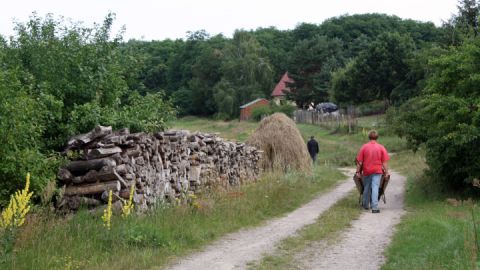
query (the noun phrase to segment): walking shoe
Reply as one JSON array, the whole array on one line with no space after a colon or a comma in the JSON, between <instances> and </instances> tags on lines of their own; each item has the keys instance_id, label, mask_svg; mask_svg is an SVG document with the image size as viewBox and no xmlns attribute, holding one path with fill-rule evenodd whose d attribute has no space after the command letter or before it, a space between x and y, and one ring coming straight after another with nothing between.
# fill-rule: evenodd
<instances>
[{"instance_id":1,"label":"walking shoe","mask_svg":"<svg viewBox=\"0 0 480 270\"><path fill-rule=\"evenodd\" d=\"M378 209L376 210L372 210L372 213L380 213L380 210Z\"/></svg>"}]
</instances>

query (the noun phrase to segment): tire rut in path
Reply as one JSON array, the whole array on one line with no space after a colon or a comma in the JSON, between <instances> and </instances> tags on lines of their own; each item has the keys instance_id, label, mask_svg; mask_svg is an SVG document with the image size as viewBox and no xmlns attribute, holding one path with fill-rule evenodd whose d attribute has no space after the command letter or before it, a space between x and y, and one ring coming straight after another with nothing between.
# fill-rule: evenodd
<instances>
[{"instance_id":1,"label":"tire rut in path","mask_svg":"<svg viewBox=\"0 0 480 270\"><path fill-rule=\"evenodd\" d=\"M225 236L208 246L201 252L193 254L166 268L174 270L185 269L205 269L212 270L245 269L248 262L261 259L265 253L268 253L274 250L277 243L283 239L292 235L299 229L309 224L314 223L318 216L328 209L339 200L343 198L354 188L353 182L350 177L348 180L343 181L333 189L323 194L306 204L283 217L273 219L258 227L239 231Z\"/></svg>"},{"instance_id":2,"label":"tire rut in path","mask_svg":"<svg viewBox=\"0 0 480 270\"><path fill-rule=\"evenodd\" d=\"M405 177L398 174L392 171L391 179L386 193L387 197L387 204L380 203L381 214L374 214L365 211L358 219L352 222L351 227L341 234L339 242L333 246L326 247L325 243L321 241L311 246L296 256L296 263L299 269L328 269L337 270L350 269L369 270L380 269L385 262L384 251L389 244L393 235L395 227L400 221L401 217L405 214L404 205L404 199Z\"/></svg>"}]
</instances>

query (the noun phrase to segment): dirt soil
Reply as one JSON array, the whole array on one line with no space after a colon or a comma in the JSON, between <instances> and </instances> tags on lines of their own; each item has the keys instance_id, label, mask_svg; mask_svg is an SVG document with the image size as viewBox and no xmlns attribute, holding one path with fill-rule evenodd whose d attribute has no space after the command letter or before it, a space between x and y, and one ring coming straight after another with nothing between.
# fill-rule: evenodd
<instances>
[{"instance_id":1,"label":"dirt soil","mask_svg":"<svg viewBox=\"0 0 480 270\"><path fill-rule=\"evenodd\" d=\"M355 188L353 182L350 177L329 192L325 193L303 206L283 217L270 220L263 225L229 234L207 247L202 251L191 255L166 268L169 269L206 269L210 270L219 269L223 270L230 269L246 269L248 262L260 260L264 255L275 251L275 247L282 239L294 235L296 231L309 224L314 223L318 216L328 209L339 200L345 197L349 192ZM399 223L401 217L405 212L403 208L403 202L405 178L397 173L393 173L387 192L387 204L380 203L381 214L375 214L365 211L358 220L353 221L351 227L342 234L339 241L334 246L326 247L325 243L321 242L314 244L300 254L296 255L296 265L301 269L379 269L384 262L383 252L390 242L395 225ZM348 171L348 175L352 175L353 171Z\"/></svg>"},{"instance_id":2,"label":"dirt soil","mask_svg":"<svg viewBox=\"0 0 480 270\"><path fill-rule=\"evenodd\" d=\"M313 245L296 256L296 261L299 269L365 269L372 270L381 268L385 261L384 252L391 241L394 231L395 226L400 222L401 217L405 214L404 205L404 197L405 177L393 172L391 176L391 180L387 189L387 204L381 202L379 206L381 211L378 215L365 211L358 220L353 221L351 227L341 234L340 240L333 246L327 247L325 243L319 242Z\"/></svg>"}]
</instances>

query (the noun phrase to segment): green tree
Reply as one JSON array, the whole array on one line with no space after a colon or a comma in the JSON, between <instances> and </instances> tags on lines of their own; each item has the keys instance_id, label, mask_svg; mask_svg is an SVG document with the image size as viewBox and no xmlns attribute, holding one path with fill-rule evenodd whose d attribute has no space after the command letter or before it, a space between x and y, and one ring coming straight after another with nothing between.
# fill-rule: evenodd
<instances>
[{"instance_id":1,"label":"green tree","mask_svg":"<svg viewBox=\"0 0 480 270\"><path fill-rule=\"evenodd\" d=\"M222 74L222 80L214 86L214 91L215 101L219 112L222 116L237 117L239 112L239 106L252 100L260 97L264 97L269 95L273 85L273 71L265 51L250 33L243 31L236 31L233 38L232 42L226 45L223 51L223 60L221 68Z\"/></svg>"},{"instance_id":2,"label":"green tree","mask_svg":"<svg viewBox=\"0 0 480 270\"><path fill-rule=\"evenodd\" d=\"M224 57L224 49L227 43L226 39L221 35L217 35L203 43L200 54L196 59L192 67L193 78L188 82L188 88L191 93L191 98L189 106L189 113L197 115L212 115L217 112L217 104L214 98L214 87L223 77L222 68Z\"/></svg>"},{"instance_id":3,"label":"green tree","mask_svg":"<svg viewBox=\"0 0 480 270\"><path fill-rule=\"evenodd\" d=\"M448 20L444 22L442 27L444 31L444 42L448 45L452 45L457 46L461 44L465 40L474 37L478 36L478 24L479 18L480 6L476 0L459 0L457 6L458 14L454 15Z\"/></svg>"},{"instance_id":4,"label":"green tree","mask_svg":"<svg viewBox=\"0 0 480 270\"><path fill-rule=\"evenodd\" d=\"M338 39L330 39L325 36L317 36L312 39L299 41L292 52L289 67L289 74L295 82L292 86L294 90L287 96L291 99L294 100L299 107L303 107L312 102L316 103L328 100L328 92L331 76L331 72L337 69L343 65L344 59L342 53L342 42Z\"/></svg>"},{"instance_id":5,"label":"green tree","mask_svg":"<svg viewBox=\"0 0 480 270\"><path fill-rule=\"evenodd\" d=\"M0 205L11 191L18 188L19 175L25 175L27 171L32 172L32 185L36 194L40 194L45 183L55 178L58 160L52 153L61 149L70 136L88 131L98 124L106 125L110 124L116 127L129 127L134 131L150 131L166 128L166 122L174 117L175 113L168 99L161 93L143 96L136 93L144 88L139 75L143 59L142 56L135 57L136 51L120 46L122 41L121 34L111 38L111 28L114 18L111 14L106 17L103 23L92 28L88 28L76 23L68 24L49 15L43 18L33 14L28 22L16 24L16 34L10 38L8 42L0 37L0 109L0 134L3 146L0 152Z\"/></svg>"},{"instance_id":6,"label":"green tree","mask_svg":"<svg viewBox=\"0 0 480 270\"><path fill-rule=\"evenodd\" d=\"M404 136L414 150L424 144L427 152L427 163L430 169L430 173L438 179L455 187L463 187L474 179L480 177L480 122L480 92L478 86L480 78L479 68L480 58L480 40L476 39L468 42L457 48L453 48L448 52L433 59L428 66L431 71L424 91L422 95L408 102L400 108L393 118L395 130L400 136Z\"/></svg>"},{"instance_id":7,"label":"green tree","mask_svg":"<svg viewBox=\"0 0 480 270\"><path fill-rule=\"evenodd\" d=\"M409 36L403 36L397 33L386 33L378 36L378 38L368 46L368 48L359 55L352 64L335 76L335 80L332 89L335 100L341 103L355 103L366 102L379 99L384 100L387 105L392 102L392 93L400 84L406 80L406 76L409 72L409 61L414 51L414 44ZM398 91L397 92L395 96L399 96Z\"/></svg>"},{"instance_id":8,"label":"green tree","mask_svg":"<svg viewBox=\"0 0 480 270\"><path fill-rule=\"evenodd\" d=\"M409 35L413 40L417 48L424 45L441 41L441 30L432 23L425 23L412 20L404 20L396 16L392 16L384 14L368 14L344 15L327 19L319 27L319 34L324 35L330 38L337 38L343 41L345 57L350 58L356 57L367 48L370 43L376 40L378 36L382 34L396 32L402 35Z\"/></svg>"},{"instance_id":9,"label":"green tree","mask_svg":"<svg viewBox=\"0 0 480 270\"><path fill-rule=\"evenodd\" d=\"M286 30L279 30L273 27L268 28L259 28L251 32L255 37L262 47L264 47L270 62L273 69L273 78L280 78L288 69L288 62L291 51L295 44L293 36L292 31Z\"/></svg>"}]
</instances>

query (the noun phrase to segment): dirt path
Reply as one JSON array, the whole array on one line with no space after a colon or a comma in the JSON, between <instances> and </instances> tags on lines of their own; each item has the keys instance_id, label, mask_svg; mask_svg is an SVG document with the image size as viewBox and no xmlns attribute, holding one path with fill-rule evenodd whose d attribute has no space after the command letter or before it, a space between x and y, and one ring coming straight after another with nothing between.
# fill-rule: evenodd
<instances>
[{"instance_id":1,"label":"dirt path","mask_svg":"<svg viewBox=\"0 0 480 270\"><path fill-rule=\"evenodd\" d=\"M227 235L206 248L204 251L194 254L167 268L168 269L206 269L210 270L219 269L223 270L234 269L245 269L248 262L262 258L264 254L273 251L277 243L281 240L291 235L304 226L315 222L316 218L340 199L346 196L354 187L353 181L349 177L332 190L320 196L298 209L283 217L271 220L262 226L255 228L241 231Z\"/></svg>"},{"instance_id":2,"label":"dirt path","mask_svg":"<svg viewBox=\"0 0 480 270\"><path fill-rule=\"evenodd\" d=\"M400 218L405 212L403 208L405 179L406 178L396 173L392 173L392 177L387 190L387 204L380 203L381 214L374 214L365 211L358 220L353 221L352 226L342 234L341 239L335 246L326 247L325 243L320 242L310 247L295 258L300 269L369 269L367 270L379 269L385 261L383 253L390 242L396 225L400 222Z\"/></svg>"}]
</instances>

